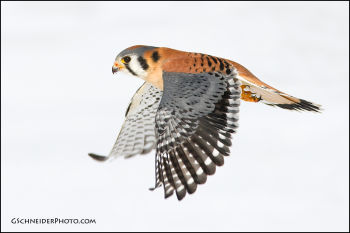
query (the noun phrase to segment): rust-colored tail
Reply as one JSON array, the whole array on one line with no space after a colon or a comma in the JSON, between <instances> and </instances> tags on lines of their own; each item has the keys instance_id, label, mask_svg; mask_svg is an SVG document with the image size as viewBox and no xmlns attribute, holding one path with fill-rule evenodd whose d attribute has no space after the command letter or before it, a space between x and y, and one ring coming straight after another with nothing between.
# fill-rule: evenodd
<instances>
[{"instance_id":1,"label":"rust-colored tail","mask_svg":"<svg viewBox=\"0 0 350 233\"><path fill-rule=\"evenodd\" d=\"M241 99L245 101L252 102L261 102L271 106L274 106L290 110L321 112L322 110L320 105L298 98L292 96L282 92L265 83L260 80L253 74L247 69L241 65L232 61L228 60L226 61L230 63L236 68L238 73L238 77L242 83L241 87L242 91L241 95Z\"/></svg>"}]
</instances>

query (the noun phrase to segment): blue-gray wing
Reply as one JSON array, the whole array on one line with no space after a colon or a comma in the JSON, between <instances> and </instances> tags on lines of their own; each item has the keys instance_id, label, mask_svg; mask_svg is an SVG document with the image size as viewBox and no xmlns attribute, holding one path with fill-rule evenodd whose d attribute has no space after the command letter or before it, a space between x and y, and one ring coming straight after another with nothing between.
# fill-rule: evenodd
<instances>
[{"instance_id":1,"label":"blue-gray wing","mask_svg":"<svg viewBox=\"0 0 350 233\"><path fill-rule=\"evenodd\" d=\"M145 82L137 91L133 96L125 115L125 119L116 141L111 151L108 156L102 156L94 154L89 154L92 158L103 161L113 157L123 157L128 158L138 154L146 154L155 148L156 139L155 134L155 117L162 95L162 91L148 83Z\"/></svg>"},{"instance_id":2,"label":"blue-gray wing","mask_svg":"<svg viewBox=\"0 0 350 233\"><path fill-rule=\"evenodd\" d=\"M219 72L197 73L194 74L184 73L163 72L164 89L163 94L156 116L156 135L157 139L156 154L156 183L155 188L164 185L165 197L170 197L175 190L178 199L181 200L186 194L195 192L198 184L206 183L207 175L215 174L216 166L222 166L224 162L224 156L228 156L230 152L229 148L231 145L231 135L235 132L238 125L238 115L240 100L240 84L236 76L235 70L233 68L229 75Z\"/></svg>"}]
</instances>

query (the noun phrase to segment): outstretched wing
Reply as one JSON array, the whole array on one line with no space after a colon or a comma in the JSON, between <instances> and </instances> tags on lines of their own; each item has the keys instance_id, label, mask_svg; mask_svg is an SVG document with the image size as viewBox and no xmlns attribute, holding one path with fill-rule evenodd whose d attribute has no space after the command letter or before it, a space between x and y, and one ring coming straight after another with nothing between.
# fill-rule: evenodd
<instances>
[{"instance_id":1,"label":"outstretched wing","mask_svg":"<svg viewBox=\"0 0 350 233\"><path fill-rule=\"evenodd\" d=\"M94 154L88 154L93 158L100 161L104 161L112 157L123 156L128 158L138 154L145 154L154 149L156 140L155 135L155 117L160 101L162 95L162 91L148 83L145 82L137 91L134 95L125 114L126 117L120 132L112 149L108 156L102 156Z\"/></svg>"},{"instance_id":2,"label":"outstretched wing","mask_svg":"<svg viewBox=\"0 0 350 233\"><path fill-rule=\"evenodd\" d=\"M183 73L167 72L163 72L164 92L156 116L156 134L157 138L156 159L156 182L155 189L163 184L166 198L172 195L175 190L178 200L184 198L187 192L191 194L197 190L197 184L202 184L206 182L207 176L215 173L216 167L224 164L224 156L228 156L230 152L229 148L231 145L231 135L236 132L238 117L238 109L240 101L240 84L232 67L227 73L219 72Z\"/></svg>"}]
</instances>

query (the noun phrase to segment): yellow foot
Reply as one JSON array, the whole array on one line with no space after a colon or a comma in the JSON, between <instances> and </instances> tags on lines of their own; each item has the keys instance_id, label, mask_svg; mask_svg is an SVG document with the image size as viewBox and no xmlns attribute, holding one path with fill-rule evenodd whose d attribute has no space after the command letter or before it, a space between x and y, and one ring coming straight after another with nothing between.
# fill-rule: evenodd
<instances>
[{"instance_id":1,"label":"yellow foot","mask_svg":"<svg viewBox=\"0 0 350 233\"><path fill-rule=\"evenodd\" d=\"M241 85L241 91L242 89L241 95L241 99L248 102L258 102L262 99L259 97L259 98L255 95L256 94L249 91L247 91L249 88L249 86L245 85Z\"/></svg>"}]
</instances>

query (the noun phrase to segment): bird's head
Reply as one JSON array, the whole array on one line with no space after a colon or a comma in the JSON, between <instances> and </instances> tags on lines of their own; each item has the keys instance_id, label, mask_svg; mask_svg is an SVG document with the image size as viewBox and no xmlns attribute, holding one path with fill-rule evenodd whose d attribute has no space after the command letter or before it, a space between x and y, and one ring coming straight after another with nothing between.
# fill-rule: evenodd
<instances>
[{"instance_id":1,"label":"bird's head","mask_svg":"<svg viewBox=\"0 0 350 233\"><path fill-rule=\"evenodd\" d=\"M124 72L144 79L147 75L147 73L149 69L149 65L146 60L144 56L144 52L158 48L156 47L140 45L137 45L128 48L124 50L118 54L112 67L112 72L113 74L119 71L123 71Z\"/></svg>"}]
</instances>

